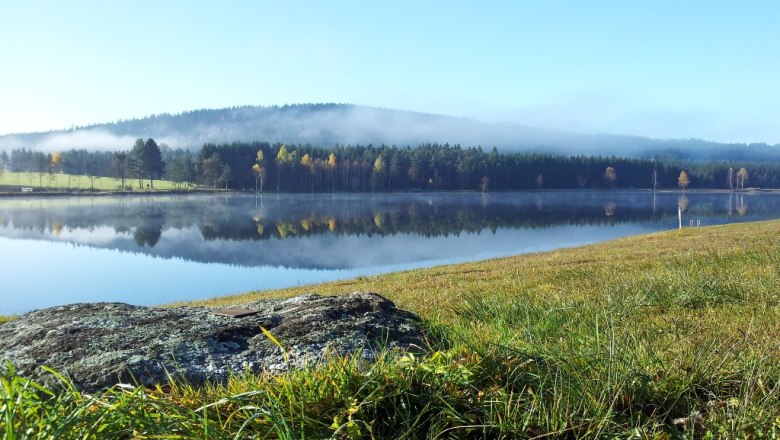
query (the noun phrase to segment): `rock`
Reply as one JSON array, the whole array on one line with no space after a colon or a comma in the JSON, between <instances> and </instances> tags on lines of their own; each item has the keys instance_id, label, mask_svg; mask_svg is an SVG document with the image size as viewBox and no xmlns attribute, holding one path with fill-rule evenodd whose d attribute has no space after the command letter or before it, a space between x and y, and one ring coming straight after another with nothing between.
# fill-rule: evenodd
<instances>
[{"instance_id":1,"label":"rock","mask_svg":"<svg viewBox=\"0 0 780 440\"><path fill-rule=\"evenodd\" d=\"M353 293L338 297L307 295L286 299L268 299L238 306L258 311L257 314L236 318L215 315L218 309L199 307L164 308L142 307L119 303L97 303L75 304L33 311L0 326L0 359L10 360L20 374L52 384L52 377L38 367L44 364L69 377L80 390L92 391L119 383L139 383L147 386L167 382L167 375L197 385L209 381L223 382L233 373L284 369L318 361L327 353L347 354L362 349L361 356L371 359L377 346L403 349L420 344L422 337L419 320L414 314L396 308L393 303L374 293ZM268 330L286 349L287 355L262 332L261 326Z\"/></svg>"}]
</instances>

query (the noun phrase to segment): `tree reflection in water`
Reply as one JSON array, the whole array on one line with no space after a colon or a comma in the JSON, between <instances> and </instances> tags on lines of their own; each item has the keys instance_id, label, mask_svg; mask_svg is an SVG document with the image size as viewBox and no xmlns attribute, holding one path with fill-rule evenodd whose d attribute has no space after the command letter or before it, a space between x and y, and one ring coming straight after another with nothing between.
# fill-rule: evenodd
<instances>
[{"instance_id":1,"label":"tree reflection in water","mask_svg":"<svg viewBox=\"0 0 780 440\"><path fill-rule=\"evenodd\" d=\"M535 191L520 193L472 193L356 194L316 195L280 194L257 196L186 196L10 199L0 201L0 236L14 237L23 236L54 241L63 241L137 252L150 252L169 237L165 255L209 261L213 259L234 264L261 264L279 256L235 255L228 245L232 242L270 242L307 239L318 237L322 240L341 240L348 237L385 238L401 236L425 239L510 230L526 230L567 227L631 224L656 224L674 228L678 222L678 209L695 218L706 219L706 224L774 218L780 216L780 194L667 193L642 191ZM135 248L127 246L127 237Z\"/></svg>"}]
</instances>

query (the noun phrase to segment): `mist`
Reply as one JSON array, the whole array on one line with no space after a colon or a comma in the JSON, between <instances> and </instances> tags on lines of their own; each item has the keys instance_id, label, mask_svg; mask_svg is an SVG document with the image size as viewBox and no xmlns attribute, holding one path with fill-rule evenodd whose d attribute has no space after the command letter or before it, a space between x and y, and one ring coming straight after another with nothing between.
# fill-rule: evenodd
<instances>
[{"instance_id":1,"label":"mist","mask_svg":"<svg viewBox=\"0 0 780 440\"><path fill-rule=\"evenodd\" d=\"M190 111L174 115L164 114L91 126L65 131L0 136L0 149L26 148L48 152L56 150L79 149L116 151L129 149L137 138L152 138L173 148L196 150L206 143L222 143L264 141L272 143L307 144L322 146L366 144L378 145L415 146L425 143L434 143L489 148L495 147L504 152L534 152L569 155L615 155L627 157L651 157L660 152L683 152L700 156L704 160L721 159L712 152L747 148L748 144L725 144L692 139L674 139L666 140L637 136L602 134L586 134L552 129L538 128L515 123L488 123L473 119L345 104L305 104L299 105L266 107L250 106ZM529 109L522 117L540 125L549 125L552 108L545 111ZM749 147L777 156L780 147L757 144ZM567 124L578 127L562 112L558 117Z\"/></svg>"},{"instance_id":2,"label":"mist","mask_svg":"<svg viewBox=\"0 0 780 440\"><path fill-rule=\"evenodd\" d=\"M25 148L48 153L74 149L84 149L92 151L122 151L129 150L137 139L145 136L142 135L118 135L105 128L87 128L58 132L23 134L16 134L0 137L0 149L8 151L17 148ZM176 136L154 136L158 143L180 142L184 141Z\"/></svg>"}]
</instances>

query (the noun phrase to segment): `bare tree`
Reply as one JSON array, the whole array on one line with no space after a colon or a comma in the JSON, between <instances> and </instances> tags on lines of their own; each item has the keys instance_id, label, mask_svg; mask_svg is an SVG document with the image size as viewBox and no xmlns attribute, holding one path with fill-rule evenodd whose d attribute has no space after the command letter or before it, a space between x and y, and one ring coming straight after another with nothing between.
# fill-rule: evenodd
<instances>
[{"instance_id":1,"label":"bare tree","mask_svg":"<svg viewBox=\"0 0 780 440\"><path fill-rule=\"evenodd\" d=\"M729 167L727 175L727 185L728 183L730 189L734 191L734 169L731 167Z\"/></svg>"},{"instance_id":2,"label":"bare tree","mask_svg":"<svg viewBox=\"0 0 780 440\"><path fill-rule=\"evenodd\" d=\"M481 179L480 184L481 191L483 194L488 190L489 186L489 179L487 175L483 175Z\"/></svg>"},{"instance_id":3,"label":"bare tree","mask_svg":"<svg viewBox=\"0 0 780 440\"><path fill-rule=\"evenodd\" d=\"M653 165L652 182L653 191L656 191L657 187L657 175L658 177L657 170L657 162L654 157L651 161Z\"/></svg>"}]
</instances>

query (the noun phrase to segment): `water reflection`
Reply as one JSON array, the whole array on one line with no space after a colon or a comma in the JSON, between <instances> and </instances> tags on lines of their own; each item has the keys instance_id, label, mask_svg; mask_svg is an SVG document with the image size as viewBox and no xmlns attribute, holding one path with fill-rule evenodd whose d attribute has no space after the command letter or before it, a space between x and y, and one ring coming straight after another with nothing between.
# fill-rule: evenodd
<instances>
[{"instance_id":1,"label":"water reflection","mask_svg":"<svg viewBox=\"0 0 780 440\"><path fill-rule=\"evenodd\" d=\"M685 212L687 209L689 204L689 200L686 195L682 195L678 197L677 202L678 207L681 212Z\"/></svg>"},{"instance_id":2,"label":"water reflection","mask_svg":"<svg viewBox=\"0 0 780 440\"><path fill-rule=\"evenodd\" d=\"M306 195L234 196L59 198L24 200L8 199L0 201L0 236L60 241L202 261L247 265L288 264L297 267L332 267L329 263L311 263L317 258L308 258L302 266L283 258L250 252L238 256L226 250L212 253L216 247L223 248L242 242L271 242L269 250L280 252L289 247L279 243L291 240L302 241L315 238L336 240L340 237L392 237L402 235L423 238L447 237L506 229L533 229L565 226L633 224L678 225L692 224L694 219L706 218L706 225L734 221L734 212L746 220L776 217L780 211L777 194L685 194L637 192L585 192L544 192L509 194L363 195L310 196ZM748 199L754 207L755 216L748 216ZM683 216L690 216L690 222L684 221ZM164 242L164 249L154 249Z\"/></svg>"},{"instance_id":3,"label":"water reflection","mask_svg":"<svg viewBox=\"0 0 780 440\"><path fill-rule=\"evenodd\" d=\"M279 287L440 264L465 261L590 243L628 235L679 227L780 218L780 194L666 193L606 191L519 193L339 195L187 196L0 199L0 262L3 289L0 313L16 313L32 308L77 301L114 300L145 304L206 297L255 289ZM46 276L41 276L40 268L46 268Z\"/></svg>"},{"instance_id":4,"label":"water reflection","mask_svg":"<svg viewBox=\"0 0 780 440\"><path fill-rule=\"evenodd\" d=\"M739 194L738 196L737 211L740 216L744 216L747 212L748 206L744 199L744 194Z\"/></svg>"}]
</instances>

